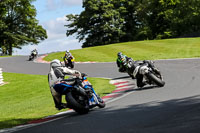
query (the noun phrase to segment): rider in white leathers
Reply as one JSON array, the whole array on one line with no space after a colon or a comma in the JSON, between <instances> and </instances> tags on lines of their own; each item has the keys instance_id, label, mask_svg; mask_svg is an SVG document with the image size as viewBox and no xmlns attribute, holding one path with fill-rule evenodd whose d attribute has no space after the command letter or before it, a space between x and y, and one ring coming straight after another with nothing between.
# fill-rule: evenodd
<instances>
[{"instance_id":1,"label":"rider in white leathers","mask_svg":"<svg viewBox=\"0 0 200 133\"><path fill-rule=\"evenodd\" d=\"M75 82L73 78L70 78L64 81L61 80L64 80L65 75L72 75L77 77L82 78L80 72L76 70L72 70L62 65L60 61L58 59L54 59L56 60L51 61L50 66L50 71L48 75L48 79L51 92L52 95L54 100L55 106L58 110L60 110L67 107L67 104L62 103L62 89L64 88L60 88L56 90L55 90L53 86L58 83L63 82L67 82L67 83L72 85Z\"/></svg>"}]
</instances>

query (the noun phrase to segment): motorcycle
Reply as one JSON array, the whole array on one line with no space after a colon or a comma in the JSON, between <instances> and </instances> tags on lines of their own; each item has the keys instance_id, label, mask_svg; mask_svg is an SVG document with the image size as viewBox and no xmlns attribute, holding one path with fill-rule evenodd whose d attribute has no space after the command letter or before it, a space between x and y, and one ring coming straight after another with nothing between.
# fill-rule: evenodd
<instances>
[{"instance_id":1,"label":"motorcycle","mask_svg":"<svg viewBox=\"0 0 200 133\"><path fill-rule=\"evenodd\" d=\"M70 68L74 68L74 64L75 60L73 56L70 56L66 57L66 61L64 57L63 59L65 64L65 66L69 68L70 66Z\"/></svg>"},{"instance_id":2,"label":"motorcycle","mask_svg":"<svg viewBox=\"0 0 200 133\"><path fill-rule=\"evenodd\" d=\"M86 74L82 73L82 79L76 77L60 80L62 81L58 83L53 86L55 89L64 88L63 92L61 93L65 95L65 99L67 103L67 107L72 109L78 113L80 114L84 114L89 112L89 110L97 106L100 108L104 108L105 107L105 103L95 92L91 84L88 80L86 76L87 76ZM49 73L49 81L51 77L51 76Z\"/></svg>"},{"instance_id":3,"label":"motorcycle","mask_svg":"<svg viewBox=\"0 0 200 133\"><path fill-rule=\"evenodd\" d=\"M158 85L156 86L163 87L165 84L165 82L164 82L162 77L158 69L156 68L149 67L148 63L144 63L140 62L139 64L141 64L137 66L133 72L133 77L136 77L137 73L138 74L144 75L143 76L146 81L146 83L150 84L150 85L154 84L152 85Z\"/></svg>"},{"instance_id":4,"label":"motorcycle","mask_svg":"<svg viewBox=\"0 0 200 133\"><path fill-rule=\"evenodd\" d=\"M37 56L37 52L36 51L32 51L30 56L29 57L29 61L30 61L34 60Z\"/></svg>"}]
</instances>

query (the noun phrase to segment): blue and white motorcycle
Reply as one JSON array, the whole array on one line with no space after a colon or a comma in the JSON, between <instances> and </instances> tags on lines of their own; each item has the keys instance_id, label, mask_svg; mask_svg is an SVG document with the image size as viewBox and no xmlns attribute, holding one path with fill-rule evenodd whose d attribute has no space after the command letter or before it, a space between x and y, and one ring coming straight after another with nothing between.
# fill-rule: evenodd
<instances>
[{"instance_id":1,"label":"blue and white motorcycle","mask_svg":"<svg viewBox=\"0 0 200 133\"><path fill-rule=\"evenodd\" d=\"M76 111L77 113L82 114L88 113L90 109L95 107L98 106L99 108L103 108L105 107L105 103L95 92L91 84L86 77L87 75L82 73L82 79L75 77L67 79L61 80L62 81L54 85L55 90L56 89L63 88L62 90L63 90L62 94L64 94L67 103L67 107L72 109Z\"/></svg>"}]
</instances>

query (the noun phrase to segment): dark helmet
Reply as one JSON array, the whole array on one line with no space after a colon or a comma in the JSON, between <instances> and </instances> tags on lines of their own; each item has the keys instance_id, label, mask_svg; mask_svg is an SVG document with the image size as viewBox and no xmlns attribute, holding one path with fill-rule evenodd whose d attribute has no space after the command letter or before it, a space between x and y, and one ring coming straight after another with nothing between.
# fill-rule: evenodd
<instances>
[{"instance_id":1,"label":"dark helmet","mask_svg":"<svg viewBox=\"0 0 200 133\"><path fill-rule=\"evenodd\" d=\"M117 58L121 58L123 54L121 53L123 52L118 52L117 56L119 57Z\"/></svg>"},{"instance_id":2,"label":"dark helmet","mask_svg":"<svg viewBox=\"0 0 200 133\"><path fill-rule=\"evenodd\" d=\"M118 59L122 62L126 62L127 61L126 57L127 56L121 53L123 52L120 52L116 55L118 55Z\"/></svg>"}]
</instances>

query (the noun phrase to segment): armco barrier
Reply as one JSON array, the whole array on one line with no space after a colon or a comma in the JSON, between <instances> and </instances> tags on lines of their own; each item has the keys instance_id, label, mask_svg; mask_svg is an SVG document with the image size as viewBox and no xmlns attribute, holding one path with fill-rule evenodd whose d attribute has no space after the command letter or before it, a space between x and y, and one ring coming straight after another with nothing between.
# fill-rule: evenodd
<instances>
[{"instance_id":1,"label":"armco barrier","mask_svg":"<svg viewBox=\"0 0 200 133\"><path fill-rule=\"evenodd\" d=\"M4 83L3 80L2 68L0 68L0 85L2 85Z\"/></svg>"}]
</instances>

